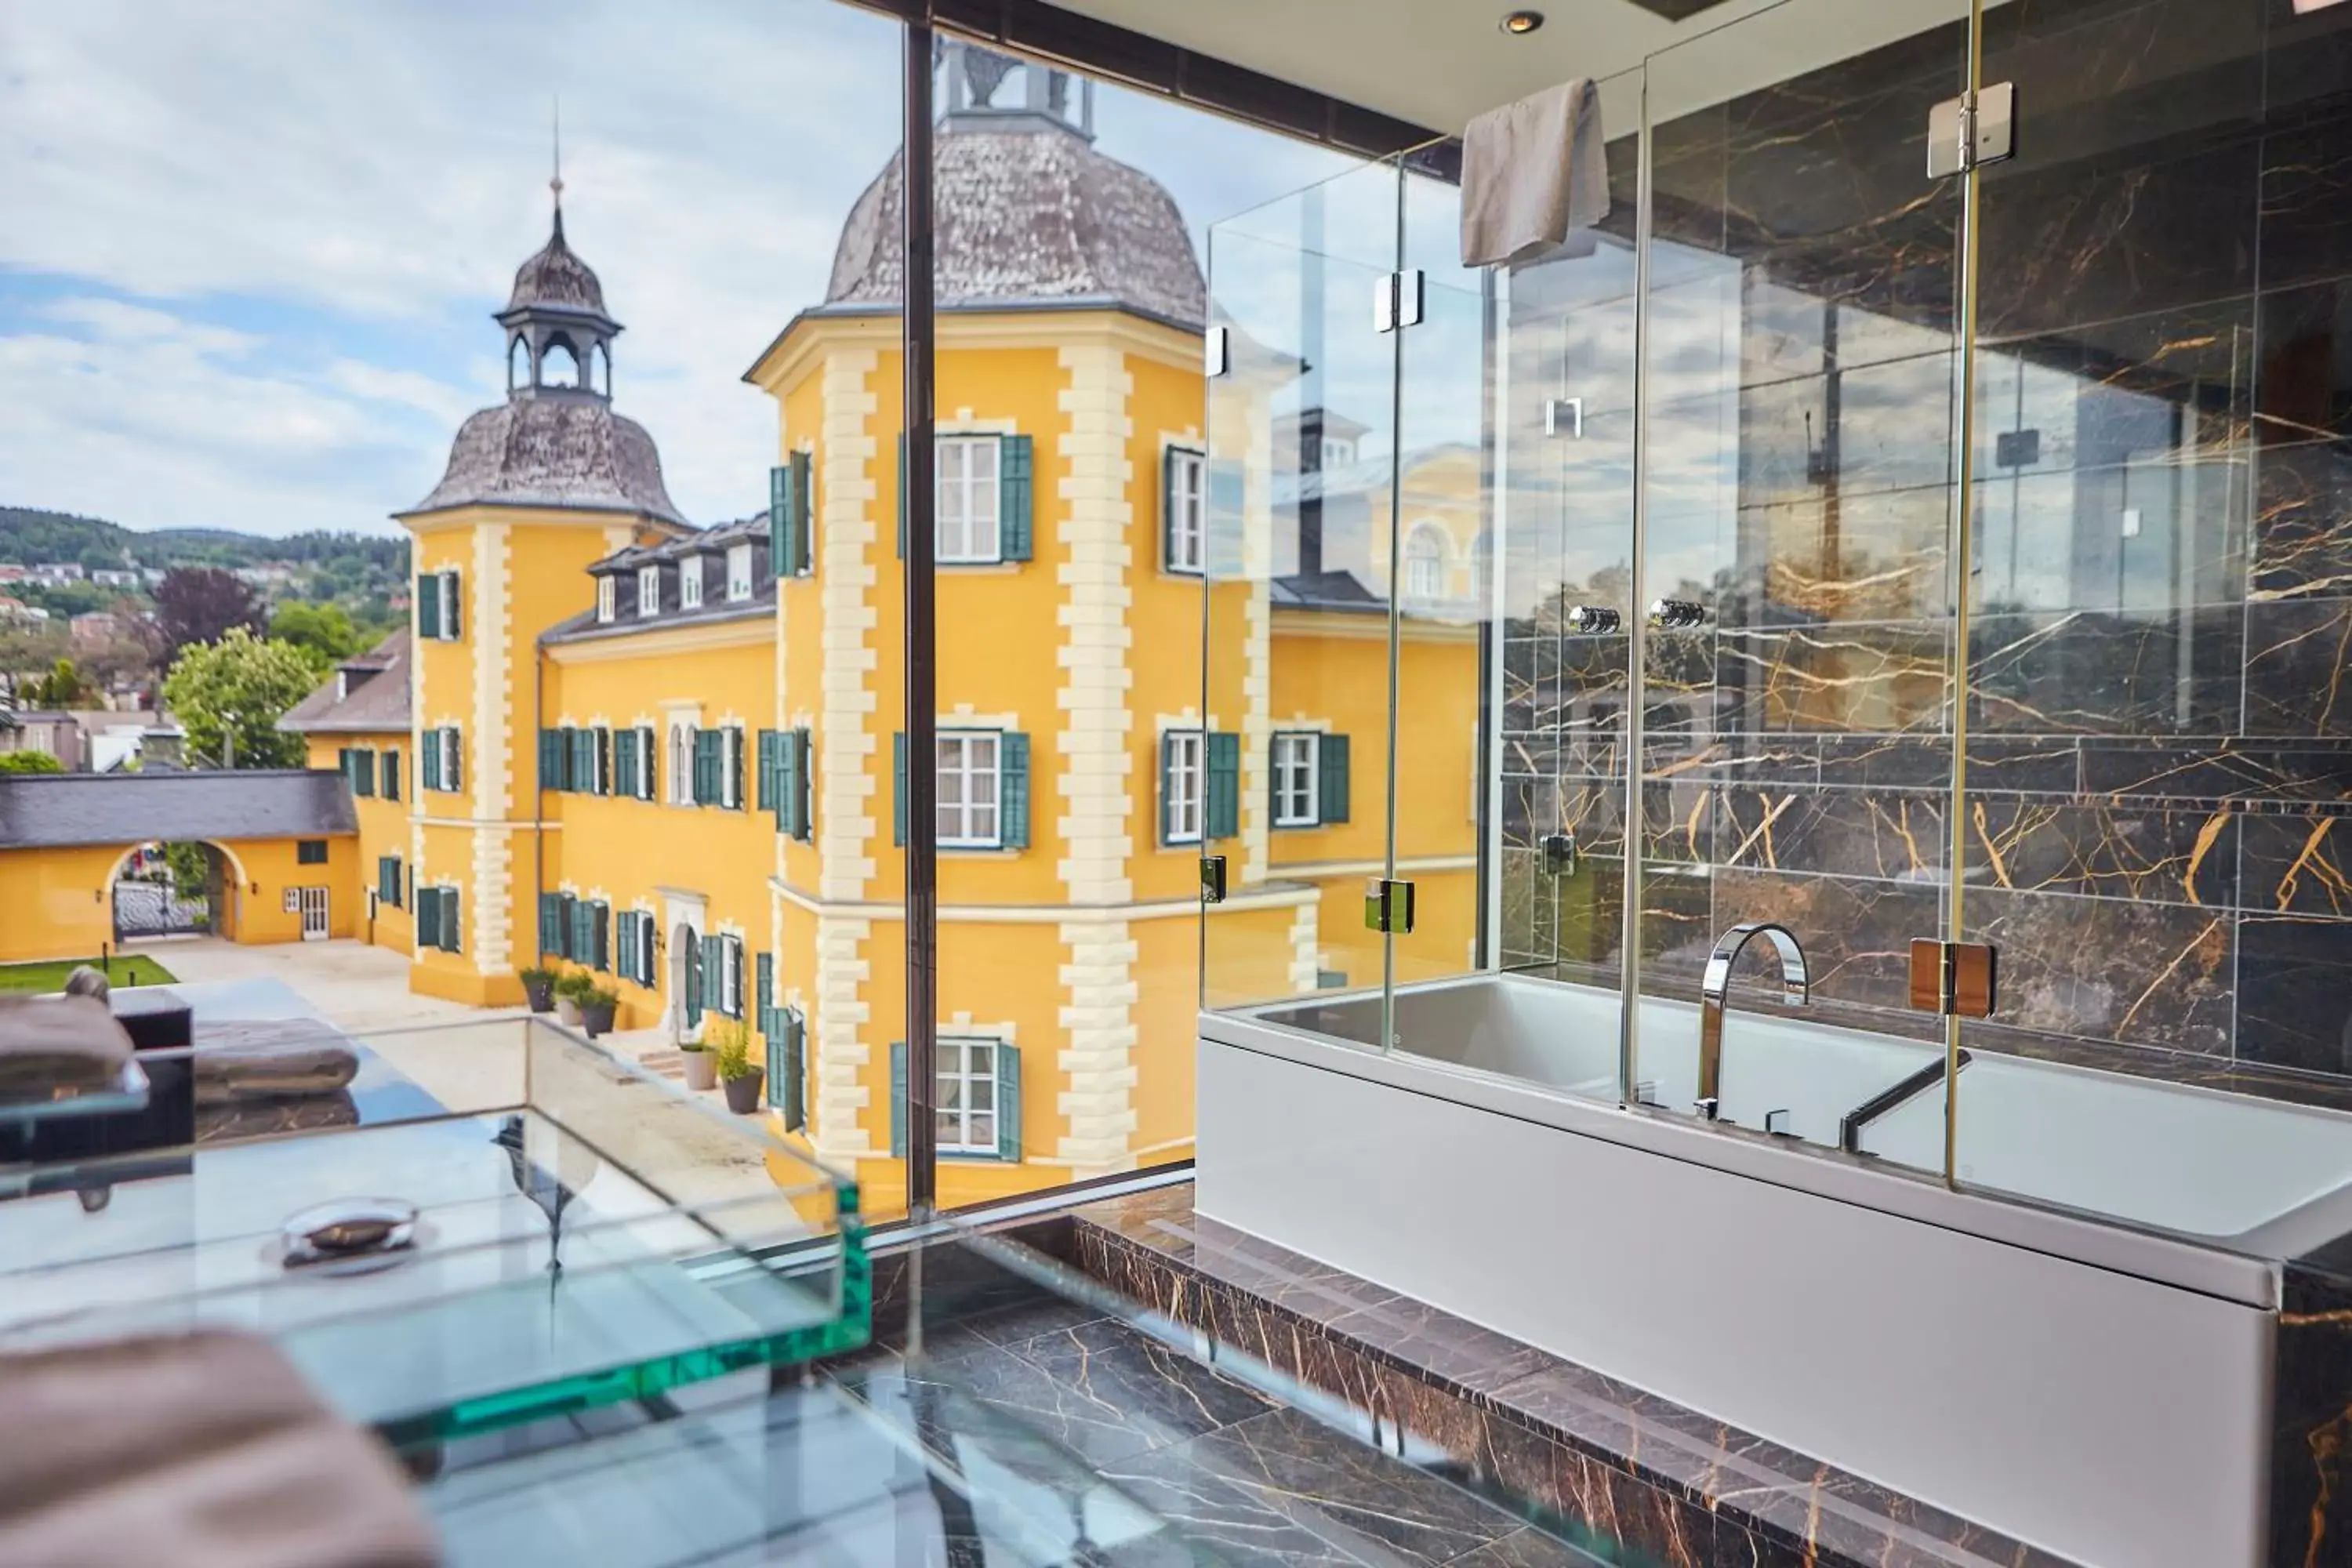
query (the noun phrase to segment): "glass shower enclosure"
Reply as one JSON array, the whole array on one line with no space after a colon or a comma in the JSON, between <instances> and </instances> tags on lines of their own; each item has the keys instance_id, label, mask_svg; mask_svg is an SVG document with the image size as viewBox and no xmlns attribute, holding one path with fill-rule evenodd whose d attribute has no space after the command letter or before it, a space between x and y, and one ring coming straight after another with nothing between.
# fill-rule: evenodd
<instances>
[{"instance_id":1,"label":"glass shower enclosure","mask_svg":"<svg viewBox=\"0 0 2352 1568\"><path fill-rule=\"evenodd\" d=\"M2352 230L2342 220L2347 13L2170 0L2065 6L1784 0L1600 81L1612 204L1599 225L1510 268L1459 264L1459 148L1443 142L1358 169L1213 228L1203 669L1203 1006L1742 1134L2163 1231L2237 1237L2352 1173L2346 1121L2263 1115L2281 1103L2352 1105L2352 743L2344 679L2352 632ZM2087 1153L2078 1132L2141 1084L2197 1089Z\"/></svg>"}]
</instances>

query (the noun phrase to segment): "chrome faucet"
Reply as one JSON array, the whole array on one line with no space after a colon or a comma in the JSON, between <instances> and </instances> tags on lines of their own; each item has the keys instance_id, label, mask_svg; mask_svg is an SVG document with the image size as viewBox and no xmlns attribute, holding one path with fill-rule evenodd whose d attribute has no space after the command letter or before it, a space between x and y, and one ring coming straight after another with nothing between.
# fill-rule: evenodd
<instances>
[{"instance_id":1,"label":"chrome faucet","mask_svg":"<svg viewBox=\"0 0 2352 1568\"><path fill-rule=\"evenodd\" d=\"M1782 1003L1791 1007L1809 1002L1810 974L1806 957L1795 935L1778 922L1752 921L1733 925L1718 941L1705 967L1702 987L1701 1032L1697 1097L1694 1108L1707 1121L1717 1120L1719 1105L1719 1086L1724 1016L1733 964L1746 945L1755 937L1764 936L1777 951L1782 972Z\"/></svg>"}]
</instances>

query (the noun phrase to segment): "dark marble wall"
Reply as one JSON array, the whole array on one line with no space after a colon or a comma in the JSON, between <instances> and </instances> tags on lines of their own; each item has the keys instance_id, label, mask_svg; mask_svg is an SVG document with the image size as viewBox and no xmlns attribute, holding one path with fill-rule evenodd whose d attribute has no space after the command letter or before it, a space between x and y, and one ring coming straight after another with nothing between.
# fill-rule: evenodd
<instances>
[{"instance_id":1,"label":"dark marble wall","mask_svg":"<svg viewBox=\"0 0 2352 1568\"><path fill-rule=\"evenodd\" d=\"M1648 593L1698 599L1708 625L1651 638L1641 890L1644 990L1688 995L1714 932L1741 918L1779 917L1805 936L1830 1015L1908 1033L1932 1026L1903 1007L1906 941L1937 932L1951 860L1954 669L1967 658L1966 936L2000 947L2006 994L1979 1045L2038 1050L2077 1040L2148 1048L2152 1071L2194 1058L2352 1075L2352 5L2295 16L2289 0L2018 0L1986 13L1986 80L2018 84L2020 156L1982 173L1969 646L1953 646L1959 183L1924 175L1928 106L1958 90L1967 40L1959 23L1727 102L1706 103L1706 48L1737 54L1738 28L1652 63L1654 231L1648 442ZM1504 435L1511 602L1503 635L1506 962L1602 984L1618 977L1625 844L1625 641L1570 632L1569 605L1626 604L1633 472L1632 263L1619 237L1520 272L1509 288L1514 424ZM1535 841L1571 826L1589 854L1575 878L1546 879ZM1583 396L1585 439L1544 437L1541 398ZM1619 226L1632 231L1634 141L1612 146Z\"/></svg>"}]
</instances>

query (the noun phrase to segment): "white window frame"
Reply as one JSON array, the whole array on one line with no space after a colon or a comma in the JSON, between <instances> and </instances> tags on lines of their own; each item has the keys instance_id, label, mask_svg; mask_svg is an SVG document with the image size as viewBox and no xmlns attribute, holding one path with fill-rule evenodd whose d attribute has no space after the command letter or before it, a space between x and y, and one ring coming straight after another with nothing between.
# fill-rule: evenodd
<instances>
[{"instance_id":1,"label":"white window frame","mask_svg":"<svg viewBox=\"0 0 2352 1568\"><path fill-rule=\"evenodd\" d=\"M679 565L680 584L679 606L683 611L700 608L704 602L705 563L699 554L690 554L681 559Z\"/></svg>"},{"instance_id":2,"label":"white window frame","mask_svg":"<svg viewBox=\"0 0 2352 1568\"><path fill-rule=\"evenodd\" d=\"M599 576L597 586L596 619L599 623L609 624L614 620L617 613L617 582L614 576L608 574Z\"/></svg>"},{"instance_id":3,"label":"white window frame","mask_svg":"<svg viewBox=\"0 0 2352 1568\"><path fill-rule=\"evenodd\" d=\"M658 614L660 605L660 569L656 564L640 567L637 574L638 597L636 610L637 618L649 618Z\"/></svg>"},{"instance_id":4,"label":"white window frame","mask_svg":"<svg viewBox=\"0 0 2352 1568\"><path fill-rule=\"evenodd\" d=\"M940 1153L997 1157L1001 1147L1001 1060L1006 1042L993 1036L940 1036L937 1044L934 1102L938 1128L937 1149ZM982 1141L973 1137L973 1118L982 1115L988 1118L988 1136ZM974 1089L985 1085L988 1108L983 1111L973 1107ZM985 1050L987 1067L983 1073L973 1068L974 1053Z\"/></svg>"},{"instance_id":5,"label":"white window frame","mask_svg":"<svg viewBox=\"0 0 2352 1568\"><path fill-rule=\"evenodd\" d=\"M1166 844L1191 845L1202 843L1205 830L1206 731L1195 729L1165 731L1162 740L1168 743L1163 787L1165 802Z\"/></svg>"},{"instance_id":6,"label":"white window frame","mask_svg":"<svg viewBox=\"0 0 2352 1568\"><path fill-rule=\"evenodd\" d=\"M693 763L698 726L682 720L673 720L667 728L667 803L674 805L692 806L696 804L693 797Z\"/></svg>"},{"instance_id":7,"label":"white window frame","mask_svg":"<svg viewBox=\"0 0 2352 1568\"><path fill-rule=\"evenodd\" d=\"M439 629L436 640L453 642L462 640L462 627L465 623L458 620L460 573L454 569L446 569L436 574L436 592L439 615ZM458 623L461 630L454 632L450 629L454 621Z\"/></svg>"},{"instance_id":8,"label":"white window frame","mask_svg":"<svg viewBox=\"0 0 2352 1568\"><path fill-rule=\"evenodd\" d=\"M754 591L753 546L749 542L731 545L726 552L727 598L730 602L743 602L751 599Z\"/></svg>"},{"instance_id":9,"label":"white window frame","mask_svg":"<svg viewBox=\"0 0 2352 1568\"><path fill-rule=\"evenodd\" d=\"M938 842L942 847L1000 848L1003 843L1003 731L992 730L942 730L937 732L938 752L935 757L936 807L939 816ZM976 803L974 784L985 779L989 800ZM986 812L987 833L975 831ZM983 767L976 761L984 746L987 761ZM950 814L954 813L956 832L949 832ZM954 799L950 801L950 781L955 784Z\"/></svg>"},{"instance_id":10,"label":"white window frame","mask_svg":"<svg viewBox=\"0 0 2352 1568\"><path fill-rule=\"evenodd\" d=\"M1206 454L1192 448L1171 447L1171 492L1162 501L1172 510L1166 531L1167 571L1197 576L1204 572L1206 528Z\"/></svg>"},{"instance_id":11,"label":"white window frame","mask_svg":"<svg viewBox=\"0 0 2352 1568\"><path fill-rule=\"evenodd\" d=\"M1319 779L1320 733L1314 731L1277 731L1272 738L1272 762L1275 805L1274 826L1277 827L1311 827L1320 826Z\"/></svg>"},{"instance_id":12,"label":"white window frame","mask_svg":"<svg viewBox=\"0 0 2352 1568\"><path fill-rule=\"evenodd\" d=\"M1444 531L1435 524L1424 522L1415 525L1408 533L1404 555L1404 598L1425 602L1444 597L1451 553ZM1417 548L1426 540L1434 545L1434 554L1417 553ZM1432 574L1432 580L1425 583L1419 579L1424 568Z\"/></svg>"},{"instance_id":13,"label":"white window frame","mask_svg":"<svg viewBox=\"0 0 2352 1568\"><path fill-rule=\"evenodd\" d=\"M936 560L942 564L997 563L1003 561L1003 521L1002 514L1002 440L996 436L940 436L935 442L935 531ZM984 466L978 460L982 453L987 454Z\"/></svg>"}]
</instances>

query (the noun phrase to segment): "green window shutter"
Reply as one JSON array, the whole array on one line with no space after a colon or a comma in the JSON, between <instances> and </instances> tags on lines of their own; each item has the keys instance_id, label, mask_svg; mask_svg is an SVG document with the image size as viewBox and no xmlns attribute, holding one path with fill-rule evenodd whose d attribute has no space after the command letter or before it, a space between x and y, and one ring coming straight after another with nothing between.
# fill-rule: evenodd
<instances>
[{"instance_id":1,"label":"green window shutter","mask_svg":"<svg viewBox=\"0 0 2352 1568\"><path fill-rule=\"evenodd\" d=\"M717 935L706 935L701 940L703 964L702 1005L706 1013L727 1014L726 1000L727 955L725 939Z\"/></svg>"},{"instance_id":2,"label":"green window shutter","mask_svg":"<svg viewBox=\"0 0 2352 1568\"><path fill-rule=\"evenodd\" d=\"M1000 538L1002 558L1007 561L1029 561L1034 554L1033 439L1024 434L999 437Z\"/></svg>"},{"instance_id":3,"label":"green window shutter","mask_svg":"<svg viewBox=\"0 0 2352 1568\"><path fill-rule=\"evenodd\" d=\"M440 944L443 950L454 953L461 951L457 890L451 888L439 889L440 910L439 925Z\"/></svg>"},{"instance_id":4,"label":"green window shutter","mask_svg":"<svg viewBox=\"0 0 2352 1568\"><path fill-rule=\"evenodd\" d=\"M905 1041L893 1041L890 1046L890 1068L891 1079L889 1096L890 1138L889 1152L894 1157L904 1157L907 1150L908 1079L908 1047Z\"/></svg>"},{"instance_id":5,"label":"green window shutter","mask_svg":"<svg viewBox=\"0 0 2352 1568\"><path fill-rule=\"evenodd\" d=\"M782 738L783 777L781 783L780 818L790 837L805 842L813 838L813 813L810 806L813 792L813 744L811 731L805 727L787 731Z\"/></svg>"},{"instance_id":6,"label":"green window shutter","mask_svg":"<svg viewBox=\"0 0 2352 1568\"><path fill-rule=\"evenodd\" d=\"M785 1041L777 1011L773 1005L774 954L763 952L757 956L755 1005L758 1027L765 1042L765 1100L771 1108L782 1106L783 1098Z\"/></svg>"},{"instance_id":7,"label":"green window shutter","mask_svg":"<svg viewBox=\"0 0 2352 1568\"><path fill-rule=\"evenodd\" d=\"M805 1128L807 1121L804 1097L805 1064L805 1023L797 1007L782 1010L786 1042L785 1059L785 1096L783 1105L785 1131L799 1131Z\"/></svg>"},{"instance_id":8,"label":"green window shutter","mask_svg":"<svg viewBox=\"0 0 2352 1568\"><path fill-rule=\"evenodd\" d=\"M348 747L338 748L338 757L337 767L348 784L352 779L352 749Z\"/></svg>"},{"instance_id":9,"label":"green window shutter","mask_svg":"<svg viewBox=\"0 0 2352 1568\"><path fill-rule=\"evenodd\" d=\"M625 797L633 797L636 792L637 745L638 733L634 728L615 731L613 737L613 775L614 794Z\"/></svg>"},{"instance_id":10,"label":"green window shutter","mask_svg":"<svg viewBox=\"0 0 2352 1568\"><path fill-rule=\"evenodd\" d=\"M622 910L614 917L614 973L624 979L635 981L638 979L635 961L636 950L635 935L636 911Z\"/></svg>"},{"instance_id":11,"label":"green window shutter","mask_svg":"<svg viewBox=\"0 0 2352 1568\"><path fill-rule=\"evenodd\" d=\"M593 903L567 895L572 937L568 956L575 962L586 966L593 962L594 943Z\"/></svg>"},{"instance_id":12,"label":"green window shutter","mask_svg":"<svg viewBox=\"0 0 2352 1568\"><path fill-rule=\"evenodd\" d=\"M894 772L894 845L903 846L907 842L908 827L908 739L905 731L894 732L893 744Z\"/></svg>"},{"instance_id":13,"label":"green window shutter","mask_svg":"<svg viewBox=\"0 0 2352 1568\"><path fill-rule=\"evenodd\" d=\"M769 510L769 525L772 571L779 578L788 574L789 548L788 543L791 470L782 465L771 468L771 488Z\"/></svg>"},{"instance_id":14,"label":"green window shutter","mask_svg":"<svg viewBox=\"0 0 2352 1568\"><path fill-rule=\"evenodd\" d=\"M612 967L611 948L611 911L608 902L598 900L592 905L592 967L599 971L610 971Z\"/></svg>"},{"instance_id":15,"label":"green window shutter","mask_svg":"<svg viewBox=\"0 0 2352 1568\"><path fill-rule=\"evenodd\" d=\"M1173 809L1174 802L1174 764L1176 746L1176 735L1170 733L1161 735L1160 749L1159 776L1160 782L1160 842L1164 846L1171 841L1174 831Z\"/></svg>"},{"instance_id":16,"label":"green window shutter","mask_svg":"<svg viewBox=\"0 0 2352 1568\"><path fill-rule=\"evenodd\" d=\"M703 944L698 941L689 939L687 943L684 1005L688 1028L692 1028L700 1021L704 1001L704 984Z\"/></svg>"},{"instance_id":17,"label":"green window shutter","mask_svg":"<svg viewBox=\"0 0 2352 1568\"><path fill-rule=\"evenodd\" d=\"M907 552L908 498L908 439L903 430L898 437L898 525L897 546L898 557L903 560Z\"/></svg>"},{"instance_id":18,"label":"green window shutter","mask_svg":"<svg viewBox=\"0 0 2352 1568\"><path fill-rule=\"evenodd\" d=\"M1007 848L1026 848L1030 841L1030 742L1026 733L1007 731L1000 735L999 820L999 842Z\"/></svg>"},{"instance_id":19,"label":"green window shutter","mask_svg":"<svg viewBox=\"0 0 2352 1568\"><path fill-rule=\"evenodd\" d=\"M361 748L354 752L356 773L356 793L363 796L373 796L375 793L375 769L376 754L372 749Z\"/></svg>"},{"instance_id":20,"label":"green window shutter","mask_svg":"<svg viewBox=\"0 0 2352 1568\"><path fill-rule=\"evenodd\" d=\"M558 894L542 892L539 897L539 950L543 956L560 955L562 951L562 910Z\"/></svg>"},{"instance_id":21,"label":"green window shutter","mask_svg":"<svg viewBox=\"0 0 2352 1568\"><path fill-rule=\"evenodd\" d=\"M403 754L397 748L383 752L382 770L382 791L383 798L390 802L397 802L402 799Z\"/></svg>"},{"instance_id":22,"label":"green window shutter","mask_svg":"<svg viewBox=\"0 0 2352 1568\"><path fill-rule=\"evenodd\" d=\"M709 755L708 742L711 737L711 732L698 730L693 732L692 741L690 777L690 794L693 801L697 805L708 804L708 763Z\"/></svg>"},{"instance_id":23,"label":"green window shutter","mask_svg":"<svg viewBox=\"0 0 2352 1568\"><path fill-rule=\"evenodd\" d=\"M1240 736L1227 732L1213 732L1205 736L1206 784L1204 837L1211 840L1234 837L1239 833L1240 800Z\"/></svg>"},{"instance_id":24,"label":"green window shutter","mask_svg":"<svg viewBox=\"0 0 2352 1568\"><path fill-rule=\"evenodd\" d=\"M1009 1044L998 1043L994 1051L997 1066L995 1093L998 1135L998 1158L1016 1163L1022 1159L1022 1085L1019 1051Z\"/></svg>"},{"instance_id":25,"label":"green window shutter","mask_svg":"<svg viewBox=\"0 0 2352 1568\"><path fill-rule=\"evenodd\" d=\"M563 787L562 778L562 741L560 733L553 729L542 728L539 732L538 749L541 786L544 791L560 791Z\"/></svg>"},{"instance_id":26,"label":"green window shutter","mask_svg":"<svg viewBox=\"0 0 2352 1568\"><path fill-rule=\"evenodd\" d=\"M791 490L794 525L790 542L790 571L794 574L805 574L814 572L814 455L809 451L798 451L791 454Z\"/></svg>"},{"instance_id":27,"label":"green window shutter","mask_svg":"<svg viewBox=\"0 0 2352 1568\"><path fill-rule=\"evenodd\" d=\"M1349 736L1335 733L1323 735L1318 743L1318 822L1323 825L1345 824L1349 820L1350 765Z\"/></svg>"},{"instance_id":28,"label":"green window shutter","mask_svg":"<svg viewBox=\"0 0 2352 1568\"><path fill-rule=\"evenodd\" d=\"M757 732L756 748L757 762L755 805L761 811L779 811L779 827L782 824L778 799L776 777L778 767L779 735L774 730L761 729Z\"/></svg>"},{"instance_id":29,"label":"green window shutter","mask_svg":"<svg viewBox=\"0 0 2352 1568\"><path fill-rule=\"evenodd\" d=\"M426 789L439 789L439 752L440 731L436 729L424 731L422 740L422 786Z\"/></svg>"},{"instance_id":30,"label":"green window shutter","mask_svg":"<svg viewBox=\"0 0 2352 1568\"><path fill-rule=\"evenodd\" d=\"M574 895L561 892L558 896L560 931L558 951L560 955L568 959L577 959L578 902Z\"/></svg>"},{"instance_id":31,"label":"green window shutter","mask_svg":"<svg viewBox=\"0 0 2352 1568\"><path fill-rule=\"evenodd\" d=\"M419 574L416 578L414 602L417 637L424 639L439 639L440 633L438 575L434 574Z\"/></svg>"},{"instance_id":32,"label":"green window shutter","mask_svg":"<svg viewBox=\"0 0 2352 1568\"><path fill-rule=\"evenodd\" d=\"M420 949L438 946L438 903L428 889L418 900L415 911L415 946Z\"/></svg>"},{"instance_id":33,"label":"green window shutter","mask_svg":"<svg viewBox=\"0 0 2352 1568\"><path fill-rule=\"evenodd\" d=\"M442 635L445 640L458 641L462 636L461 616L462 583L460 572L451 568L441 574L446 584L442 617Z\"/></svg>"}]
</instances>

